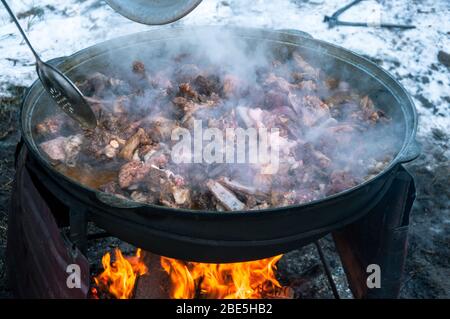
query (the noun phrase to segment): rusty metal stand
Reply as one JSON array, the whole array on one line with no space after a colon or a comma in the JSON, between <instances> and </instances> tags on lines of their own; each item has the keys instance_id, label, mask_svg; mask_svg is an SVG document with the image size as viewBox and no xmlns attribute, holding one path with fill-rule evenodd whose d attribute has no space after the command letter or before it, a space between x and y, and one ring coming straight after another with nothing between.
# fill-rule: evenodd
<instances>
[{"instance_id":1,"label":"rusty metal stand","mask_svg":"<svg viewBox=\"0 0 450 319\"><path fill-rule=\"evenodd\" d=\"M89 262L80 250L72 244L67 242L62 234L49 201L43 195L42 189L37 185L26 167L27 155L26 147L22 149L18 156L15 184L12 192L11 205L8 220L8 233L6 253L6 261L8 282L16 298L86 298L89 289L90 281ZM67 280L69 275L68 270L70 265L78 265L81 287L68 287ZM80 237L83 232L83 227L77 230Z\"/></svg>"},{"instance_id":2,"label":"rusty metal stand","mask_svg":"<svg viewBox=\"0 0 450 319\"><path fill-rule=\"evenodd\" d=\"M70 228L70 239L75 246L84 254L86 254L88 237L87 232L87 226L88 222L87 215L88 212L82 209L70 208L69 212Z\"/></svg>"},{"instance_id":3,"label":"rusty metal stand","mask_svg":"<svg viewBox=\"0 0 450 319\"><path fill-rule=\"evenodd\" d=\"M407 250L407 238L409 223L409 216L416 193L413 177L401 166L391 187L384 198L378 203L370 213L360 220L332 234L347 277L351 291L356 298L398 298L402 282L402 277ZM379 265L381 270L381 288L368 288L367 279L370 274L367 270L367 266L373 264Z\"/></svg>"}]
</instances>

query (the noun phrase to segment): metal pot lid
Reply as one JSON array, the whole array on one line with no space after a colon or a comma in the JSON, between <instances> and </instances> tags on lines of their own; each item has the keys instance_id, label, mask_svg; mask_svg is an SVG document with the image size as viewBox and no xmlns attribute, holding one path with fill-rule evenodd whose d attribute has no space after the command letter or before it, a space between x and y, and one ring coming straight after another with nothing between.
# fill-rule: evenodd
<instances>
[{"instance_id":1,"label":"metal pot lid","mask_svg":"<svg viewBox=\"0 0 450 319\"><path fill-rule=\"evenodd\" d=\"M133 21L149 25L159 25L171 23L183 17L193 10L202 0L105 0L115 11Z\"/></svg>"}]
</instances>

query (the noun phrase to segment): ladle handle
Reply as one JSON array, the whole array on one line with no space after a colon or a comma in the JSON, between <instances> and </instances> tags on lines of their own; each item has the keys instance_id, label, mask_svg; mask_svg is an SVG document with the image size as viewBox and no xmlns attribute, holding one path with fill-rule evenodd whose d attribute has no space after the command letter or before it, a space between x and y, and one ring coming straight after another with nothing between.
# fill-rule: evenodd
<instances>
[{"instance_id":1,"label":"ladle handle","mask_svg":"<svg viewBox=\"0 0 450 319\"><path fill-rule=\"evenodd\" d=\"M41 61L39 56L31 44L26 34L22 28L16 16L11 9L5 0L0 0L5 7L11 17L18 28L28 46L31 50L37 61Z\"/></svg>"}]
</instances>

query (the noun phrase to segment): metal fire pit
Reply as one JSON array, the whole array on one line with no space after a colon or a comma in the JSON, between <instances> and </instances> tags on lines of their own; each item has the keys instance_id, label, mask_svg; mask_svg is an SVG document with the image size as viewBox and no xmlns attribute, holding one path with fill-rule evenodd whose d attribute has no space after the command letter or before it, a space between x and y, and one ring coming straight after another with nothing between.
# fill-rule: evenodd
<instances>
[{"instance_id":1,"label":"metal fire pit","mask_svg":"<svg viewBox=\"0 0 450 319\"><path fill-rule=\"evenodd\" d=\"M232 35L249 43L268 43L281 60L293 50L299 51L313 66L315 57L320 56L321 63L332 66L326 72L348 82L357 89L365 89L370 98L399 126L398 134L402 140L398 153L390 164L377 176L355 187L329 197L304 204L256 211L208 212L179 209L144 204L121 199L84 186L56 171L38 150L33 124L48 114L56 111L45 94L40 83L34 83L24 100L21 116L22 134L33 164L29 169L49 191L71 207L71 215L74 225L81 225L77 231L80 235L76 242L83 247L83 241L85 221L90 220L121 239L157 254L187 260L209 262L232 262L264 258L288 251L311 242L334 230L356 221L372 209L387 192L401 164L412 160L418 156L419 149L415 140L417 117L411 98L394 78L374 63L345 49L313 38L300 32L274 31L244 28L197 27L193 28L152 31L130 35L87 48L65 59L57 67L73 79L83 79L87 74L107 68L111 55L122 61L130 61L129 50L133 49L140 54L145 62L146 47L163 47L196 36L206 40L215 32L232 31Z\"/></svg>"},{"instance_id":2,"label":"metal fire pit","mask_svg":"<svg viewBox=\"0 0 450 319\"><path fill-rule=\"evenodd\" d=\"M94 240L107 234L98 233L88 234L82 232L86 225L73 214L74 209L68 206L69 202L63 202L50 192L38 177L29 172L33 162L26 147L19 145L16 164L16 175L8 220L7 267L8 280L15 297L26 298L88 298L90 279L89 263L85 256L78 248L82 246L80 241L74 242L84 236L83 241ZM415 196L414 180L404 168L400 167L392 183L391 187L379 202L364 218L332 233L351 290L355 298L394 298L398 297L402 281L403 268L407 250L407 240L409 216ZM369 289L366 282L367 275L367 265L378 264L383 271L381 278L381 288ZM66 283L68 278L67 267L74 264L80 266L80 288L69 288ZM315 242L334 296L340 298L332 277L326 260L318 242ZM65 237L65 232L61 228L70 229L70 238ZM158 277L150 277L158 282ZM145 297L156 296L150 294Z\"/></svg>"}]
</instances>

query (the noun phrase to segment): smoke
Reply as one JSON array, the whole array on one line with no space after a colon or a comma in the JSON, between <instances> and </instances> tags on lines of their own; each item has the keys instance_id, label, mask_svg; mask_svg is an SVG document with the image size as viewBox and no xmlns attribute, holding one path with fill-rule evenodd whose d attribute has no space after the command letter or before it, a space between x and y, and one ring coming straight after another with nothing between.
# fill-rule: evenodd
<instances>
[{"instance_id":1,"label":"smoke","mask_svg":"<svg viewBox=\"0 0 450 319\"><path fill-rule=\"evenodd\" d=\"M229 163L225 161L216 163L192 161L185 165L169 160L168 168L186 179L191 188L205 193L204 181L225 176L261 191L272 190L272 196L268 205L280 206L318 199L356 185L376 175L386 167L398 151L402 128L391 119L396 114L389 111L392 104L396 102L392 96L382 85L362 71L320 51L301 49L278 42L265 40L256 33L255 37L243 36L239 32L224 28L209 32L202 28L175 34L159 41L138 42L111 50L106 54L86 63L77 72L81 89L88 95L99 101L95 106L101 121L110 127L111 132L127 141L138 128L142 127L159 146L155 152L175 146L170 137L175 130L182 128L191 132L194 121L202 121L204 127L222 131L224 137L228 128L278 129L280 134L269 139L273 149L279 150L276 170L271 169L267 163ZM80 156L79 163L97 168L102 165L117 171L124 163L118 158L91 157L88 151ZM138 147L133 158L145 161L151 156ZM213 140L213 133L202 144L226 145ZM210 150L211 158L217 158L216 153L226 154L226 150ZM99 72L107 77L91 78L94 72ZM71 125L71 135L78 131ZM253 156L254 152L247 154L248 160ZM193 146L190 155L195 156Z\"/></svg>"}]
</instances>

